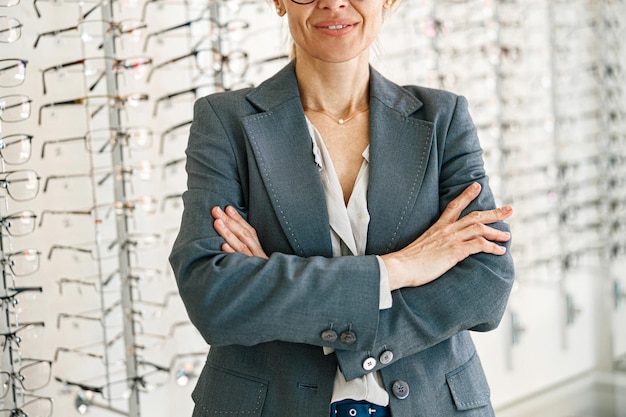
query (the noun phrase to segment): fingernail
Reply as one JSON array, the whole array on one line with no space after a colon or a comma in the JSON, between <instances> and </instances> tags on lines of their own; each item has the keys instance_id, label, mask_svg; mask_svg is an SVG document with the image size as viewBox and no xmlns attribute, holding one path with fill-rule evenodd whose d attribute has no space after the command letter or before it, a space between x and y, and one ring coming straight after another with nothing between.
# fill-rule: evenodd
<instances>
[{"instance_id":1,"label":"fingernail","mask_svg":"<svg viewBox=\"0 0 626 417\"><path fill-rule=\"evenodd\" d=\"M474 182L471 187L472 187L473 190L476 190L480 188L480 184L478 182Z\"/></svg>"}]
</instances>

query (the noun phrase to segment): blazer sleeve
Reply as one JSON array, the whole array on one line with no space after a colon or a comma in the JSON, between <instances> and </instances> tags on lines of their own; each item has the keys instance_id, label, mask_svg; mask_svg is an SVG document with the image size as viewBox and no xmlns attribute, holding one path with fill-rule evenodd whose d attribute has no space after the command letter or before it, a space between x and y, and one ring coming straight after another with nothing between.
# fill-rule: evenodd
<instances>
[{"instance_id":1,"label":"blazer sleeve","mask_svg":"<svg viewBox=\"0 0 626 417\"><path fill-rule=\"evenodd\" d=\"M365 350L372 346L377 329L379 296L379 267L376 256L328 258L322 256L302 257L286 253L272 253L268 260L220 251L223 240L214 229L210 209L215 206L233 205L246 215L246 201L247 155L238 123L239 118L231 115L237 103L219 107L206 97L196 101L186 154L188 179L187 189L183 195L184 208L180 230L169 257L182 299L192 322L208 343L214 346L235 344L249 346L272 341L282 341L332 347L336 349ZM338 334L348 330L357 336L353 343L321 339L322 333L330 328ZM359 285L344 285L347 279Z\"/></svg>"},{"instance_id":2,"label":"blazer sleeve","mask_svg":"<svg viewBox=\"0 0 626 417\"><path fill-rule=\"evenodd\" d=\"M509 240L506 244L507 254L500 256L481 253L469 257L429 284L414 288L404 288L393 292L393 307L379 312L378 331L373 349L367 352L336 351L342 371L347 379L353 379L366 373L361 365L366 356L378 357L385 350L393 350L393 362L384 365L379 362L374 370L379 370L403 358L424 350L465 330L487 331L497 327L504 313L514 278L514 272ZM483 165L482 152L475 129L467 108L467 101L462 97L455 96L457 101L450 106L453 110L447 122L437 124L436 141L439 168L438 183L440 212L472 182L477 181L483 186L481 192L462 215L478 210L488 210L496 207ZM501 230L510 230L506 223L501 222L490 225ZM405 243L414 240L413 236L406 239Z\"/></svg>"}]
</instances>

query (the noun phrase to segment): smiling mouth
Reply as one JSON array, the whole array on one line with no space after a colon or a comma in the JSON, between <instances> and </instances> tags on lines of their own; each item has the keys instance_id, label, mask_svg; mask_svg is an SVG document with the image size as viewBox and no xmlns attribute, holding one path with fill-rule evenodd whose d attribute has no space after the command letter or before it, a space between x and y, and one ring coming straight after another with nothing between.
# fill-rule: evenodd
<instances>
[{"instance_id":1,"label":"smiling mouth","mask_svg":"<svg viewBox=\"0 0 626 417\"><path fill-rule=\"evenodd\" d=\"M333 25L326 27L331 30L338 30L343 29L349 26L350 25Z\"/></svg>"}]
</instances>

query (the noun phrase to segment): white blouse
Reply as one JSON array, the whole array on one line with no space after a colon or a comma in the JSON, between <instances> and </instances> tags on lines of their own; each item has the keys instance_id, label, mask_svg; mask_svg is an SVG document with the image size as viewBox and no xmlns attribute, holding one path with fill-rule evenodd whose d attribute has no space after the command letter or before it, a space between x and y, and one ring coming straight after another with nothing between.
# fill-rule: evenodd
<instances>
[{"instance_id":1,"label":"white blouse","mask_svg":"<svg viewBox=\"0 0 626 417\"><path fill-rule=\"evenodd\" d=\"M313 143L313 151L319 170L325 194L330 224L333 256L357 256L364 255L366 247L368 227L370 218L367 206L367 189L369 181L369 145L362 154L364 160L358 173L354 188L347 205L345 204L342 189L331 159L320 133L307 118L308 129ZM348 399L355 400L363 400L383 406L387 406L389 402L389 395L383 387L382 381L377 371L347 382L338 367L335 377L332 402ZM382 260L378 258L380 270L380 309L391 308L392 300L386 268ZM330 348L324 348L325 354L331 354L334 350Z\"/></svg>"}]
</instances>

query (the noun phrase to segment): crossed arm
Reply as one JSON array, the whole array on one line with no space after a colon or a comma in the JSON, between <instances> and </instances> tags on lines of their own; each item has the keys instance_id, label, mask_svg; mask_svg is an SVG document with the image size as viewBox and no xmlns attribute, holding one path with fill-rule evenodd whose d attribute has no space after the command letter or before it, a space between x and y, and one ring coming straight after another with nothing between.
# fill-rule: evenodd
<instances>
[{"instance_id":1,"label":"crossed arm","mask_svg":"<svg viewBox=\"0 0 626 417\"><path fill-rule=\"evenodd\" d=\"M438 220L428 230L407 246L397 251L381 256L388 271L390 290L394 290L407 287L418 287L437 279L457 264L471 255L479 253L502 255L506 252L506 248L498 244L509 241L510 233L489 226L489 224L505 220L513 214L511 205L484 211L476 211L461 217L463 211L479 195L481 188L478 183L472 183L460 195L450 202ZM268 258L260 243L255 230L238 212L235 208L229 206L224 209L215 206L211 212L214 219L215 230L225 241L221 250L230 253L237 252L266 259Z\"/></svg>"}]
</instances>

